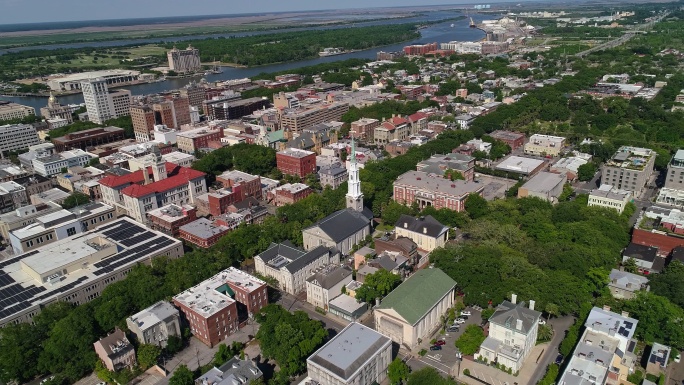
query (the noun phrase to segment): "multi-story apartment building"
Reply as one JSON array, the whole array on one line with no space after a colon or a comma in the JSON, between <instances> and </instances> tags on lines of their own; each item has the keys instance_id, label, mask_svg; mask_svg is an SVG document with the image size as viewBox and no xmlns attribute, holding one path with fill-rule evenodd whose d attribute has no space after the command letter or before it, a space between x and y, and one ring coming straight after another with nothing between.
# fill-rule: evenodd
<instances>
[{"instance_id":1,"label":"multi-story apartment building","mask_svg":"<svg viewBox=\"0 0 684 385\"><path fill-rule=\"evenodd\" d=\"M240 198L233 203L239 202L249 197L253 197L258 200L262 199L261 177L258 175L251 175L238 170L230 170L232 171L227 171L216 177L216 181L222 184L223 188L230 188L234 192L239 192Z\"/></svg>"},{"instance_id":2,"label":"multi-story apartment building","mask_svg":"<svg viewBox=\"0 0 684 385\"><path fill-rule=\"evenodd\" d=\"M626 206L632 199L632 194L628 191L617 189L611 185L603 184L597 189L595 189L590 192L588 200L588 206L593 206L604 207L614 209L621 213L622 213Z\"/></svg>"},{"instance_id":3,"label":"multi-story apartment building","mask_svg":"<svg viewBox=\"0 0 684 385\"><path fill-rule=\"evenodd\" d=\"M330 186L333 190L337 188L343 183L347 180L348 174L347 170L341 164L338 163L328 166L321 167L318 173L321 185L324 189L326 186Z\"/></svg>"},{"instance_id":4,"label":"multi-story apartment building","mask_svg":"<svg viewBox=\"0 0 684 385\"><path fill-rule=\"evenodd\" d=\"M202 108L202 103L206 97L206 90L204 87L197 84L193 82L184 87L179 90L181 96L188 99L189 105L198 108Z\"/></svg>"},{"instance_id":5,"label":"multi-story apartment building","mask_svg":"<svg viewBox=\"0 0 684 385\"><path fill-rule=\"evenodd\" d=\"M440 176L419 171L409 171L399 176L394 183L394 194L393 199L397 202L409 206L416 202L421 209L429 206L433 206L438 209L443 208L448 208L459 212L465 210L465 201L470 194L477 194L482 196L484 189L482 185L472 182L466 182L462 180L457 180L451 181Z\"/></svg>"},{"instance_id":6,"label":"multi-story apartment building","mask_svg":"<svg viewBox=\"0 0 684 385\"><path fill-rule=\"evenodd\" d=\"M27 205L30 198L26 193L26 189L21 185L14 181L9 181L0 183L0 213L7 213L23 206Z\"/></svg>"},{"instance_id":7,"label":"multi-story apartment building","mask_svg":"<svg viewBox=\"0 0 684 385\"><path fill-rule=\"evenodd\" d=\"M510 146L512 150L514 150L524 145L526 138L524 134L516 132L500 130L496 130L489 134L493 139L502 141Z\"/></svg>"},{"instance_id":8,"label":"multi-story apartment building","mask_svg":"<svg viewBox=\"0 0 684 385\"><path fill-rule=\"evenodd\" d=\"M438 45L435 41L435 43L431 43L420 45L412 45L403 47L403 52L407 55L424 55L430 52L438 50Z\"/></svg>"},{"instance_id":9,"label":"multi-story apartment building","mask_svg":"<svg viewBox=\"0 0 684 385\"><path fill-rule=\"evenodd\" d=\"M513 293L511 301L504 301L496 307L494 314L489 319L489 334L474 357L483 358L491 362L496 362L515 372L519 371L532 348L536 345L539 321L542 314L534 309L536 301L530 300L527 308L523 302L517 304L517 296Z\"/></svg>"},{"instance_id":10,"label":"multi-story apartment building","mask_svg":"<svg viewBox=\"0 0 684 385\"><path fill-rule=\"evenodd\" d=\"M178 236L180 227L196 220L197 218L197 209L189 205L181 206L170 204L157 209L147 212L147 217L150 228L168 235L176 237Z\"/></svg>"},{"instance_id":11,"label":"multi-story apartment building","mask_svg":"<svg viewBox=\"0 0 684 385\"><path fill-rule=\"evenodd\" d=\"M305 184L301 183L288 183L275 188L272 192L273 198L273 202L277 207L295 203L305 198L313 193L313 190Z\"/></svg>"},{"instance_id":12,"label":"multi-story apartment building","mask_svg":"<svg viewBox=\"0 0 684 385\"><path fill-rule=\"evenodd\" d=\"M199 218L199 219L184 225L179 228L179 236L188 242L202 248L208 248L217 243L219 239L228 233L231 229L218 223L205 218Z\"/></svg>"},{"instance_id":13,"label":"multi-story apartment building","mask_svg":"<svg viewBox=\"0 0 684 385\"><path fill-rule=\"evenodd\" d=\"M339 121L344 114L349 110L349 105L346 103L333 102L328 104L320 103L297 109L285 109L279 110L280 127L284 129L288 129L294 132L298 132L321 123L333 121Z\"/></svg>"},{"instance_id":14,"label":"multi-story apartment building","mask_svg":"<svg viewBox=\"0 0 684 385\"><path fill-rule=\"evenodd\" d=\"M55 144L55 151L60 152L71 149L78 149L85 150L89 147L110 143L122 140L125 138L124 129L118 127L110 126L108 127L91 129L67 134L64 136L55 138L51 138L52 143Z\"/></svg>"},{"instance_id":15,"label":"multi-story apartment building","mask_svg":"<svg viewBox=\"0 0 684 385\"><path fill-rule=\"evenodd\" d=\"M300 107L300 102L298 98L294 95L290 93L279 92L279 93L273 95L273 104L275 108L291 109L295 109Z\"/></svg>"},{"instance_id":16,"label":"multi-story apartment building","mask_svg":"<svg viewBox=\"0 0 684 385\"><path fill-rule=\"evenodd\" d=\"M316 173L316 153L309 151L290 148L276 153L277 167L283 174L290 175L294 175L302 178L312 173Z\"/></svg>"},{"instance_id":17,"label":"multi-story apartment building","mask_svg":"<svg viewBox=\"0 0 684 385\"><path fill-rule=\"evenodd\" d=\"M99 124L103 124L106 120L114 119L120 116L125 116L130 114L130 91L122 90L110 92L107 86L107 80L101 78L85 80L81 82L81 87L88 114L88 119L93 122Z\"/></svg>"},{"instance_id":18,"label":"multi-story apartment building","mask_svg":"<svg viewBox=\"0 0 684 385\"><path fill-rule=\"evenodd\" d=\"M69 210L62 210L36 218L33 223L21 228L10 231L9 236L9 241L15 253L24 253L38 248L46 244L52 243L74 235L82 233L116 220L116 214L113 207L99 203L85 204Z\"/></svg>"},{"instance_id":19,"label":"multi-story apartment building","mask_svg":"<svg viewBox=\"0 0 684 385\"><path fill-rule=\"evenodd\" d=\"M158 208L171 204L175 204L179 206L195 202L195 197L207 192L205 174L198 171L162 161L159 155L156 162L152 166L132 173L121 175L109 175L100 180L103 202L117 208L118 212L129 216L142 223L147 222L147 213Z\"/></svg>"},{"instance_id":20,"label":"multi-story apartment building","mask_svg":"<svg viewBox=\"0 0 684 385\"><path fill-rule=\"evenodd\" d=\"M307 361L308 376L316 383L322 385L370 385L376 383L380 384L386 381L388 368L392 358L392 339L359 323L352 322L333 338L309 357Z\"/></svg>"},{"instance_id":21,"label":"multi-story apartment building","mask_svg":"<svg viewBox=\"0 0 684 385\"><path fill-rule=\"evenodd\" d=\"M631 192L634 197L639 197L642 190L649 180L653 172L656 154L653 150L649 149L626 146L622 146L612 158L604 163L601 168L602 176L601 184L608 184L618 189L625 190Z\"/></svg>"},{"instance_id":22,"label":"multi-story apartment building","mask_svg":"<svg viewBox=\"0 0 684 385\"><path fill-rule=\"evenodd\" d=\"M672 158L668 166L664 187L668 189L679 190L684 190L684 150L679 149L676 153Z\"/></svg>"},{"instance_id":23,"label":"multi-story apartment building","mask_svg":"<svg viewBox=\"0 0 684 385\"><path fill-rule=\"evenodd\" d=\"M180 318L179 312L171 303L164 301L160 301L147 308L127 318L126 323L130 331L135 334L140 344L146 344L165 347L170 336L181 337Z\"/></svg>"},{"instance_id":24,"label":"multi-story apartment building","mask_svg":"<svg viewBox=\"0 0 684 385\"><path fill-rule=\"evenodd\" d=\"M228 336L238 331L239 323L237 301L231 298L231 290L222 277L223 273L219 273L173 297L173 303L180 308L186 319L191 331L196 338L210 347L217 345Z\"/></svg>"},{"instance_id":25,"label":"multi-story apartment building","mask_svg":"<svg viewBox=\"0 0 684 385\"><path fill-rule=\"evenodd\" d=\"M420 249L428 252L440 247L444 247L448 239L449 233L449 227L442 224L430 215L423 217L413 217L402 214L395 225L395 232L397 237L405 237L411 239Z\"/></svg>"},{"instance_id":26,"label":"multi-story apartment building","mask_svg":"<svg viewBox=\"0 0 684 385\"><path fill-rule=\"evenodd\" d=\"M558 156L563 149L565 145L566 138L562 137L538 134L533 134L530 138L528 142L524 147L524 153L528 155L543 156L549 156L553 157Z\"/></svg>"},{"instance_id":27,"label":"multi-story apartment building","mask_svg":"<svg viewBox=\"0 0 684 385\"><path fill-rule=\"evenodd\" d=\"M176 137L178 150L189 154L193 154L197 151L204 148L208 148L210 142L220 142L222 137L224 136L224 131L222 127L210 127L205 127L184 131L178 132Z\"/></svg>"},{"instance_id":28,"label":"multi-story apartment building","mask_svg":"<svg viewBox=\"0 0 684 385\"><path fill-rule=\"evenodd\" d=\"M374 132L375 128L380 126L381 122L376 119L367 118L363 118L351 123L350 134L354 135L355 138L368 143L373 143L374 139Z\"/></svg>"},{"instance_id":29,"label":"multi-story apartment building","mask_svg":"<svg viewBox=\"0 0 684 385\"><path fill-rule=\"evenodd\" d=\"M35 116L35 109L32 107L18 104L7 101L0 101L0 120L6 120L21 119L30 116Z\"/></svg>"},{"instance_id":30,"label":"multi-story apartment building","mask_svg":"<svg viewBox=\"0 0 684 385\"><path fill-rule=\"evenodd\" d=\"M376 145L383 145L395 140L400 140L402 141L408 137L411 131L407 120L401 117L396 116L384 122L374 129L373 139Z\"/></svg>"},{"instance_id":31,"label":"multi-story apartment building","mask_svg":"<svg viewBox=\"0 0 684 385\"><path fill-rule=\"evenodd\" d=\"M12 286L13 296L6 297L3 302L4 308L0 312L0 327L11 323L30 322L46 305L59 301L71 302L77 305L88 302L98 297L104 288L110 284L124 279L134 266L140 263L148 264L157 256L176 258L184 255L181 241L141 226L129 218L120 218L94 230L45 245L35 250L6 259L0 267L0 276L9 277L0 281L0 291Z\"/></svg>"},{"instance_id":32,"label":"multi-story apartment building","mask_svg":"<svg viewBox=\"0 0 684 385\"><path fill-rule=\"evenodd\" d=\"M142 142L151 140L150 136L153 131L156 124L155 112L149 105L132 105L130 108L130 112L136 141Z\"/></svg>"},{"instance_id":33,"label":"multi-story apartment building","mask_svg":"<svg viewBox=\"0 0 684 385\"><path fill-rule=\"evenodd\" d=\"M11 151L20 150L24 150L32 146L40 144L40 140L34 126L23 124L14 124L12 125L6 125L0 126L0 151L4 154Z\"/></svg>"},{"instance_id":34,"label":"multi-story apartment building","mask_svg":"<svg viewBox=\"0 0 684 385\"><path fill-rule=\"evenodd\" d=\"M602 309L594 307L590 313L584 325L584 331L571 356L566 359L567 363L558 383L560 385L591 384L617 385L628 382L627 376L632 373L638 361L636 350L637 344L633 337L639 321L629 317L628 313L617 314L611 311L607 306Z\"/></svg>"},{"instance_id":35,"label":"multi-story apartment building","mask_svg":"<svg viewBox=\"0 0 684 385\"><path fill-rule=\"evenodd\" d=\"M45 215L59 211L63 208L55 202L48 202L37 205L29 205L17 208L13 211L0 215L0 234L5 240L9 239L9 235L11 231L27 226L33 223L35 223L36 219Z\"/></svg>"},{"instance_id":36,"label":"multi-story apartment building","mask_svg":"<svg viewBox=\"0 0 684 385\"><path fill-rule=\"evenodd\" d=\"M206 113L209 119L214 120L223 120L238 119L244 116L249 115L256 111L269 106L269 100L258 97L236 100L230 101L225 101L207 102L203 104L206 109Z\"/></svg>"},{"instance_id":37,"label":"multi-story apartment building","mask_svg":"<svg viewBox=\"0 0 684 385\"><path fill-rule=\"evenodd\" d=\"M225 281L228 286L233 290L234 294L233 298L241 304L245 306L250 318L268 304L268 286L266 282L256 277L234 267L230 267L222 272L221 279Z\"/></svg>"},{"instance_id":38,"label":"multi-story apartment building","mask_svg":"<svg viewBox=\"0 0 684 385\"><path fill-rule=\"evenodd\" d=\"M67 169L74 166L87 167L92 157L90 154L80 149L74 149L76 150L64 151L60 153L34 159L32 162L34 172L45 177L56 175L61 173L63 169Z\"/></svg>"},{"instance_id":39,"label":"multi-story apartment building","mask_svg":"<svg viewBox=\"0 0 684 385\"><path fill-rule=\"evenodd\" d=\"M314 271L312 275L306 280L307 301L316 307L328 311L328 302L342 293L342 288L352 281L352 270L347 266L342 266L331 264L322 266Z\"/></svg>"},{"instance_id":40,"label":"multi-story apartment building","mask_svg":"<svg viewBox=\"0 0 684 385\"><path fill-rule=\"evenodd\" d=\"M260 254L254 257L256 272L266 277L270 277L274 278L278 281L280 289L292 295L296 295L306 289L306 279L311 276L314 270L324 265L332 263L336 264L339 263L339 254L331 252L329 248L322 246L316 247L309 251L306 251L296 247L288 241L278 244L272 243L269 248Z\"/></svg>"},{"instance_id":41,"label":"multi-story apartment building","mask_svg":"<svg viewBox=\"0 0 684 385\"><path fill-rule=\"evenodd\" d=\"M181 126L193 123L190 116L190 102L188 98L177 94L165 94L163 95L157 95L147 98L142 104L132 105L130 111L134 131L137 141L144 142L152 140L154 136L155 126L159 125L166 126L166 128L179 130Z\"/></svg>"},{"instance_id":42,"label":"multi-story apartment building","mask_svg":"<svg viewBox=\"0 0 684 385\"><path fill-rule=\"evenodd\" d=\"M168 52L167 55L169 69L178 73L183 73L196 72L201 69L201 65L199 53L199 50L190 45L184 50L180 50L175 47Z\"/></svg>"}]
</instances>

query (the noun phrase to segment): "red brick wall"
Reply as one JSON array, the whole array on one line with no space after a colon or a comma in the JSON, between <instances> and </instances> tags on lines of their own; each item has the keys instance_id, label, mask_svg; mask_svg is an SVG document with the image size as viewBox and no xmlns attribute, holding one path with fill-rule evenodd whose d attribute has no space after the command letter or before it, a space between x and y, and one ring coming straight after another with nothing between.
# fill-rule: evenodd
<instances>
[{"instance_id":1,"label":"red brick wall","mask_svg":"<svg viewBox=\"0 0 684 385\"><path fill-rule=\"evenodd\" d=\"M316 155L315 153L299 158L278 153L276 154L277 160L277 167L283 174L294 175L298 176L302 178L311 173L314 173L316 169Z\"/></svg>"},{"instance_id":2,"label":"red brick wall","mask_svg":"<svg viewBox=\"0 0 684 385\"><path fill-rule=\"evenodd\" d=\"M652 232L640 229L633 229L632 242L640 245L656 247L658 248L658 255L663 256L669 255L674 248L678 246L684 246L684 238L677 237L663 234L653 233Z\"/></svg>"},{"instance_id":3,"label":"red brick wall","mask_svg":"<svg viewBox=\"0 0 684 385\"><path fill-rule=\"evenodd\" d=\"M234 301L227 307L208 318L205 318L191 309L174 300L174 304L181 309L189 323L191 330L194 330L193 335L208 346L212 347L220 343L226 336L231 334L238 330L238 319L237 306Z\"/></svg>"}]
</instances>

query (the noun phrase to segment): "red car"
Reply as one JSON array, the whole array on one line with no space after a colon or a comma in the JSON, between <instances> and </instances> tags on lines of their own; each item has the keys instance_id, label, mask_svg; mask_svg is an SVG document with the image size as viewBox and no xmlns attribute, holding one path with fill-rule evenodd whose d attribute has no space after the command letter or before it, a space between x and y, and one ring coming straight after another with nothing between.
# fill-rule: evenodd
<instances>
[{"instance_id":1,"label":"red car","mask_svg":"<svg viewBox=\"0 0 684 385\"><path fill-rule=\"evenodd\" d=\"M446 344L446 341L444 340L439 340L435 342L435 345L441 346Z\"/></svg>"}]
</instances>

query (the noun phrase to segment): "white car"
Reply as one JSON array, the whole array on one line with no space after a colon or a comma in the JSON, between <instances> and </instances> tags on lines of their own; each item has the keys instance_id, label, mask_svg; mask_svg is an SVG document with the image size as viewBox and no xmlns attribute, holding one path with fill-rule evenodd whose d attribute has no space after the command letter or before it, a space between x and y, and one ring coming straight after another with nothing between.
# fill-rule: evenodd
<instances>
[{"instance_id":1,"label":"white car","mask_svg":"<svg viewBox=\"0 0 684 385\"><path fill-rule=\"evenodd\" d=\"M464 310L460 312L460 315L470 316L472 315L470 311Z\"/></svg>"},{"instance_id":2,"label":"white car","mask_svg":"<svg viewBox=\"0 0 684 385\"><path fill-rule=\"evenodd\" d=\"M464 324L465 322L465 320L461 318L457 318L454 322L455 326L456 325Z\"/></svg>"},{"instance_id":3,"label":"white car","mask_svg":"<svg viewBox=\"0 0 684 385\"><path fill-rule=\"evenodd\" d=\"M538 322L540 326L541 325L545 325L546 323L546 321L540 318Z\"/></svg>"},{"instance_id":4,"label":"white car","mask_svg":"<svg viewBox=\"0 0 684 385\"><path fill-rule=\"evenodd\" d=\"M56 378L53 376L49 376L51 377L47 377L40 381L40 385L43 385L49 381L53 380Z\"/></svg>"}]
</instances>

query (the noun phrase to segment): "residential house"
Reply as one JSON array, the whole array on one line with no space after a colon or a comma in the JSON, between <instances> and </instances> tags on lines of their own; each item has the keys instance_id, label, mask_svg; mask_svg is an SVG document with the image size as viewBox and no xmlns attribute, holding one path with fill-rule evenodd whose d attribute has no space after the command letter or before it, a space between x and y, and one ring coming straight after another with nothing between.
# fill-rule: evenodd
<instances>
[{"instance_id":1,"label":"residential house","mask_svg":"<svg viewBox=\"0 0 684 385\"><path fill-rule=\"evenodd\" d=\"M401 215L394 227L397 237L405 237L410 239L415 242L419 249L429 252L439 247L444 247L448 239L449 231L449 227L442 224L430 215L422 217L413 217L406 215Z\"/></svg>"},{"instance_id":2,"label":"residential house","mask_svg":"<svg viewBox=\"0 0 684 385\"><path fill-rule=\"evenodd\" d=\"M129 330L136 335L140 344L156 345L164 348L167 344L169 337L174 336L181 339L180 315L179 311L171 304L165 301L160 301L147 308L127 318L126 323Z\"/></svg>"},{"instance_id":3,"label":"residential house","mask_svg":"<svg viewBox=\"0 0 684 385\"><path fill-rule=\"evenodd\" d=\"M333 264L329 264L320 267L314 271L312 275L306 280L306 284L307 302L318 308L328 311L328 305L329 301L342 293L342 288L352 281L352 272L350 268L346 266L341 266Z\"/></svg>"},{"instance_id":4,"label":"residential house","mask_svg":"<svg viewBox=\"0 0 684 385\"><path fill-rule=\"evenodd\" d=\"M195 385L229 385L246 384L258 381L259 379L263 378L263 373L252 360L247 359L243 360L238 357L234 357L219 367L214 367L200 376L199 378L195 380Z\"/></svg>"},{"instance_id":5,"label":"residential house","mask_svg":"<svg viewBox=\"0 0 684 385\"><path fill-rule=\"evenodd\" d=\"M619 299L631 299L636 296L636 292L642 290L649 291L648 279L642 275L635 274L615 269L612 269L610 273L608 286L613 297Z\"/></svg>"},{"instance_id":6,"label":"residential house","mask_svg":"<svg viewBox=\"0 0 684 385\"><path fill-rule=\"evenodd\" d=\"M94 343L95 352L106 368L111 371L118 371L124 369L132 369L136 364L136 357L134 347L127 338L124 332L117 328L114 332Z\"/></svg>"}]
</instances>

